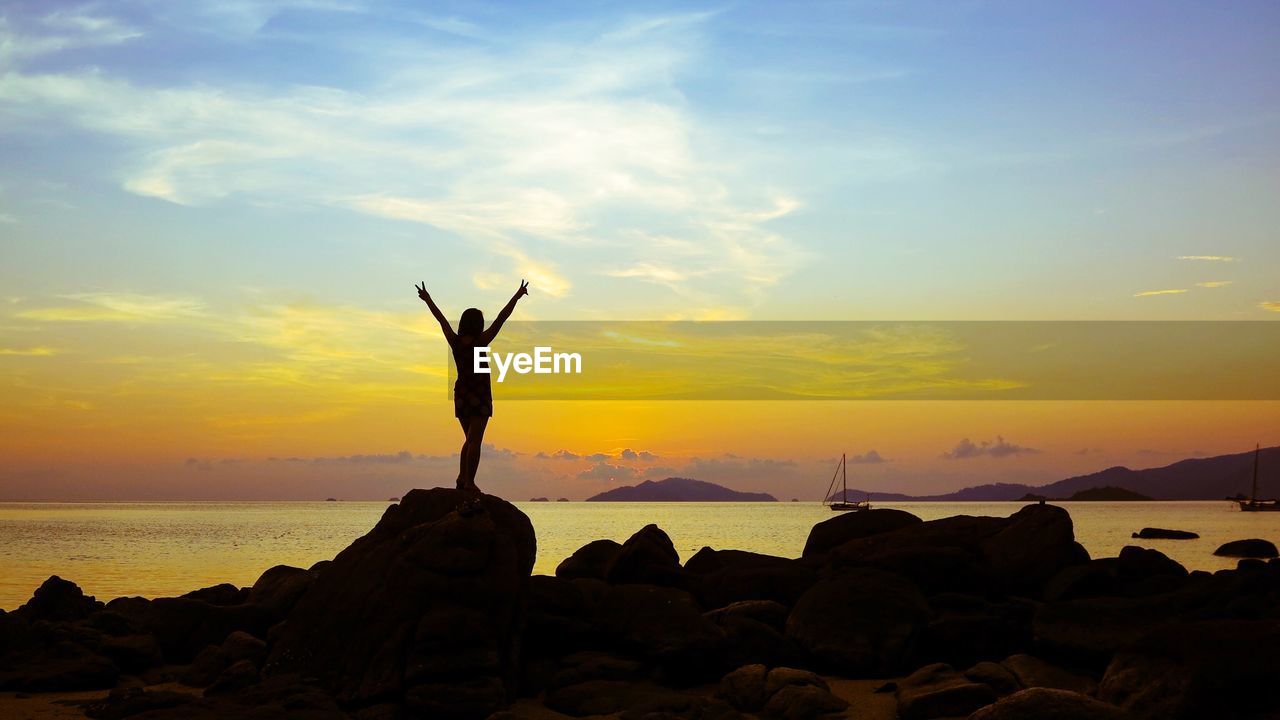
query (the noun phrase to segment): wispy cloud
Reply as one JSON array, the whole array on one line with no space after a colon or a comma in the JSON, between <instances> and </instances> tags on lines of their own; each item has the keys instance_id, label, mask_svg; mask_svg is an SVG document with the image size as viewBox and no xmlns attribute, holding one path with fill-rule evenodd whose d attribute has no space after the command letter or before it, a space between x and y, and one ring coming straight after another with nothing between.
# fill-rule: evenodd
<instances>
[{"instance_id":1,"label":"wispy cloud","mask_svg":"<svg viewBox=\"0 0 1280 720\"><path fill-rule=\"evenodd\" d=\"M1143 291L1134 294L1134 297L1147 297L1167 295L1174 295L1187 293L1188 289L1162 289L1158 290Z\"/></svg>"},{"instance_id":2,"label":"wispy cloud","mask_svg":"<svg viewBox=\"0 0 1280 720\"><path fill-rule=\"evenodd\" d=\"M993 441L982 441L976 444L968 438L964 438L952 449L943 453L941 458L951 460L970 459L980 457L1002 458L1030 454L1038 454L1042 451L1037 449L1018 445L1007 441L1000 435Z\"/></svg>"},{"instance_id":3,"label":"wispy cloud","mask_svg":"<svg viewBox=\"0 0 1280 720\"><path fill-rule=\"evenodd\" d=\"M20 311L14 316L22 319L57 322L160 322L198 317L204 314L204 303L192 298L159 296L133 293L96 292L65 295L63 299L73 301L69 304L34 308Z\"/></svg>"},{"instance_id":4,"label":"wispy cloud","mask_svg":"<svg viewBox=\"0 0 1280 720\"><path fill-rule=\"evenodd\" d=\"M251 85L145 87L108 70L47 73L15 68L0 81L0 98L20 122L36 127L64 125L122 140L129 152L116 171L129 192L186 205L241 201L302 206L326 204L369 216L425 224L458 239L458 248L499 266L494 272L529 278L534 290L562 298L585 272L666 285L696 299L696 305L758 304L762 292L806 262L794 243L770 224L800 208L798 199L744 168L740 144L703 142L721 131L689 111L676 80L697 67L703 29L711 13L689 13L635 18L589 35L578 28L536 40L485 41L480 28L456 18L417 18L435 29L479 39L464 52L442 54L424 45L413 63L365 49L361 60L377 68L386 81L364 90L310 86L267 88ZM255 33L280 9L279 4L239 4L214 18ZM646 246L633 237L659 226L680 243ZM353 10L291 1L287 6L320 11ZM105 23L91 32L116 38ZM194 24L198 18L187 13L174 20ZM491 286L491 278L483 275L476 285Z\"/></svg>"},{"instance_id":5,"label":"wispy cloud","mask_svg":"<svg viewBox=\"0 0 1280 720\"><path fill-rule=\"evenodd\" d=\"M1196 283L1197 287L1206 288L1219 288L1231 285L1234 281L1227 280L1225 281L1205 281Z\"/></svg>"},{"instance_id":6,"label":"wispy cloud","mask_svg":"<svg viewBox=\"0 0 1280 720\"><path fill-rule=\"evenodd\" d=\"M876 450L873 449L861 454L856 454L848 458L848 463L861 464L879 464L889 462L889 459L880 455Z\"/></svg>"},{"instance_id":7,"label":"wispy cloud","mask_svg":"<svg viewBox=\"0 0 1280 720\"><path fill-rule=\"evenodd\" d=\"M1232 256L1206 255L1186 255L1176 257L1177 260L1188 261L1211 262L1222 262L1227 263L1234 262L1238 262L1239 258Z\"/></svg>"},{"instance_id":8,"label":"wispy cloud","mask_svg":"<svg viewBox=\"0 0 1280 720\"><path fill-rule=\"evenodd\" d=\"M0 356L40 357L53 355L57 354L57 350L49 347L38 346L40 347L20 348L16 348L0 347Z\"/></svg>"},{"instance_id":9,"label":"wispy cloud","mask_svg":"<svg viewBox=\"0 0 1280 720\"><path fill-rule=\"evenodd\" d=\"M1264 301L1259 303L1259 307L1264 310L1275 312L1280 312L1280 301Z\"/></svg>"}]
</instances>

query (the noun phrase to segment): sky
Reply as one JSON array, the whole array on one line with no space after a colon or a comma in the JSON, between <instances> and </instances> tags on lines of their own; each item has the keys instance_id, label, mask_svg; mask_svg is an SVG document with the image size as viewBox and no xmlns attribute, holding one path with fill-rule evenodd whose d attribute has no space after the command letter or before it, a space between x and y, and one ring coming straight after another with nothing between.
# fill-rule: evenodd
<instances>
[{"instance_id":1,"label":"sky","mask_svg":"<svg viewBox=\"0 0 1280 720\"><path fill-rule=\"evenodd\" d=\"M524 277L532 290L517 312L519 320L1280 320L1280 82L1280 8L1269 2L1162 2L446 3L292 0L170 3L122 0L115 2L5 2L0 19L0 498L385 498L415 485L451 484L461 435L450 413L444 343L411 286L423 281L451 318L473 304L493 315ZM858 456L859 485L894 492L937 492L989 481L1041 483L1118 464L1146 466L1280 442L1280 402L502 402L501 390L478 483L507 496L586 496L615 485L679 474L806 500L819 496L840 451Z\"/></svg>"}]
</instances>

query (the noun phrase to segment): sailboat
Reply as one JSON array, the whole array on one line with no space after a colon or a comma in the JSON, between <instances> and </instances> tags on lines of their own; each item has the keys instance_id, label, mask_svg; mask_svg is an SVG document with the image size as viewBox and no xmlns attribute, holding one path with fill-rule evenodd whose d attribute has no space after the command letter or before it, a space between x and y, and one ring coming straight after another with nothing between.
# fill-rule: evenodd
<instances>
[{"instance_id":1,"label":"sailboat","mask_svg":"<svg viewBox=\"0 0 1280 720\"><path fill-rule=\"evenodd\" d=\"M1248 499L1241 499L1237 501L1241 511L1250 512L1280 511L1280 500L1274 499L1258 499L1258 472L1260 449L1260 444L1255 447L1255 455L1251 493Z\"/></svg>"},{"instance_id":2,"label":"sailboat","mask_svg":"<svg viewBox=\"0 0 1280 720\"><path fill-rule=\"evenodd\" d=\"M842 456L831 481L827 492L824 496L824 504L828 504L832 511L860 511L870 509L869 495L864 501L848 502L847 477L847 464L846 455L842 453ZM842 479L842 489L839 502L832 500L832 491L837 475Z\"/></svg>"}]
</instances>

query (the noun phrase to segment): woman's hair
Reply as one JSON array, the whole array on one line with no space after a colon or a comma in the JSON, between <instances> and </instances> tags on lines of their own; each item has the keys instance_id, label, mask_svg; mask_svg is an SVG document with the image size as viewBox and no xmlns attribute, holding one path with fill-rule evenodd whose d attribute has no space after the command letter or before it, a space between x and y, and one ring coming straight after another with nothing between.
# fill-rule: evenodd
<instances>
[{"instance_id":1,"label":"woman's hair","mask_svg":"<svg viewBox=\"0 0 1280 720\"><path fill-rule=\"evenodd\" d=\"M468 309L463 312L459 321L457 334L461 336L478 336L484 332L484 317L481 310L473 307Z\"/></svg>"}]
</instances>

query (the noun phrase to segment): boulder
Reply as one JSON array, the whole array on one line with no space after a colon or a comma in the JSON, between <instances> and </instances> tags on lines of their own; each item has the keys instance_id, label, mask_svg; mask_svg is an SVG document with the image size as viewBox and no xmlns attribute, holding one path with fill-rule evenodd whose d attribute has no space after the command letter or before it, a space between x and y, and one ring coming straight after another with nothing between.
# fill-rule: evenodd
<instances>
[{"instance_id":1,"label":"boulder","mask_svg":"<svg viewBox=\"0 0 1280 720\"><path fill-rule=\"evenodd\" d=\"M643 665L634 659L612 654L595 651L584 651L571 654L561 659L558 670L554 675L550 684L554 689L596 680L618 680L635 681L643 678Z\"/></svg>"},{"instance_id":2,"label":"boulder","mask_svg":"<svg viewBox=\"0 0 1280 720\"><path fill-rule=\"evenodd\" d=\"M985 604L981 609L939 609L922 631L916 643L915 663L945 662L955 667L964 667L982 660L997 660L1028 649L1033 645L1031 629L1034 607L1020 602Z\"/></svg>"},{"instance_id":3,"label":"boulder","mask_svg":"<svg viewBox=\"0 0 1280 720\"><path fill-rule=\"evenodd\" d=\"M1137 539L1197 539L1200 537L1197 533L1173 529L1155 528L1145 527L1138 532L1132 533L1131 537Z\"/></svg>"},{"instance_id":4,"label":"boulder","mask_svg":"<svg viewBox=\"0 0 1280 720\"><path fill-rule=\"evenodd\" d=\"M1002 664L989 661L984 661L975 664L963 673L966 678L974 682L988 685L1000 696L1011 694L1023 688L1016 677Z\"/></svg>"},{"instance_id":5,"label":"boulder","mask_svg":"<svg viewBox=\"0 0 1280 720\"><path fill-rule=\"evenodd\" d=\"M705 615L723 635L718 654L726 667L758 663L773 666L801 664L804 655L795 641L785 635L784 630L787 609L779 604L769 601L746 601L721 609L728 612L714 611ZM780 619L776 609L782 610Z\"/></svg>"},{"instance_id":6,"label":"boulder","mask_svg":"<svg viewBox=\"0 0 1280 720\"><path fill-rule=\"evenodd\" d=\"M1022 688L1042 687L1066 690L1087 695L1095 694L1098 684L1090 677L1063 669L1030 655L1020 654L1008 657L999 665L1008 670Z\"/></svg>"},{"instance_id":7,"label":"boulder","mask_svg":"<svg viewBox=\"0 0 1280 720\"><path fill-rule=\"evenodd\" d=\"M601 580L579 580L571 581L556 577L538 575L531 578L529 583L527 616L523 646L528 653L556 658L576 651L601 646L600 639L592 624L599 598L607 588ZM600 586L590 593L583 589L592 585Z\"/></svg>"},{"instance_id":8,"label":"boulder","mask_svg":"<svg viewBox=\"0 0 1280 720\"><path fill-rule=\"evenodd\" d=\"M724 633L704 615L702 609L687 592L674 588L645 585L626 584L607 587L599 599L592 625L601 640L614 649L635 655L661 667L673 676L687 683L720 676L725 671L719 653Z\"/></svg>"},{"instance_id":9,"label":"boulder","mask_svg":"<svg viewBox=\"0 0 1280 720\"><path fill-rule=\"evenodd\" d=\"M184 684L195 687L206 687L215 681L224 670L239 662L248 661L257 669L266 655L266 643L261 640L241 631L234 631L219 646L210 645L200 652L182 675L181 680Z\"/></svg>"},{"instance_id":10,"label":"boulder","mask_svg":"<svg viewBox=\"0 0 1280 720\"><path fill-rule=\"evenodd\" d=\"M904 578L879 570L859 568L833 574L819 581L798 600L787 621L787 634L795 640L822 665L846 676L889 674L899 671L910 654L917 637L929 618L930 610L919 590Z\"/></svg>"},{"instance_id":11,"label":"boulder","mask_svg":"<svg viewBox=\"0 0 1280 720\"><path fill-rule=\"evenodd\" d=\"M862 558L862 564L900 575L912 581L927 595L949 592L980 594L987 592L991 585L990 573L981 557L960 547L938 547L923 547L883 548L869 553Z\"/></svg>"},{"instance_id":12,"label":"boulder","mask_svg":"<svg viewBox=\"0 0 1280 720\"><path fill-rule=\"evenodd\" d=\"M1117 594L1119 590L1116 568L1117 558L1094 559L1084 564L1070 566L1062 569L1045 584L1042 597L1047 601L1070 600L1084 598L1109 596Z\"/></svg>"},{"instance_id":13,"label":"boulder","mask_svg":"<svg viewBox=\"0 0 1280 720\"><path fill-rule=\"evenodd\" d=\"M723 698L736 709L745 712L755 712L762 708L768 697L765 691L765 684L768 673L765 664L751 664L740 667L724 676L719 685L717 696Z\"/></svg>"},{"instance_id":14,"label":"boulder","mask_svg":"<svg viewBox=\"0 0 1280 720\"><path fill-rule=\"evenodd\" d=\"M152 600L132 599L112 601L109 607L154 636L167 662L181 664L188 663L207 646L221 644L232 632L242 631L263 639L275 619L267 609L247 604L224 606L212 605L204 601L186 598L159 598Z\"/></svg>"},{"instance_id":15,"label":"boulder","mask_svg":"<svg viewBox=\"0 0 1280 720\"><path fill-rule=\"evenodd\" d=\"M604 580L609 565L621 550L622 545L613 540L603 539L589 542L560 563L555 570L556 577L567 579L588 578Z\"/></svg>"},{"instance_id":16,"label":"boulder","mask_svg":"<svg viewBox=\"0 0 1280 720\"><path fill-rule=\"evenodd\" d=\"M649 524L630 537L609 562L605 571L605 579L612 584L647 584L674 587L687 587L686 574L680 565L678 553L668 535L655 524Z\"/></svg>"},{"instance_id":17,"label":"boulder","mask_svg":"<svg viewBox=\"0 0 1280 720\"><path fill-rule=\"evenodd\" d=\"M900 720L930 720L934 718L963 716L996 700L996 692L986 684L975 682L957 672L949 665L938 663L922 667L897 683L896 696L898 704L898 713Z\"/></svg>"},{"instance_id":18,"label":"boulder","mask_svg":"<svg viewBox=\"0 0 1280 720\"><path fill-rule=\"evenodd\" d=\"M998 586L1005 591L1039 596L1044 583L1064 568L1089 562L1088 552L1075 540L1072 521L1066 509L1051 505L1032 504L1024 507L1009 518L1007 526L982 543L982 551Z\"/></svg>"},{"instance_id":19,"label":"boulder","mask_svg":"<svg viewBox=\"0 0 1280 720\"><path fill-rule=\"evenodd\" d=\"M316 579L318 573L300 568L284 565L277 565L264 572L249 590L246 602L265 608L277 617L283 618Z\"/></svg>"},{"instance_id":20,"label":"boulder","mask_svg":"<svg viewBox=\"0 0 1280 720\"><path fill-rule=\"evenodd\" d=\"M968 720L1026 720L1030 718L1037 720L1129 720L1129 716L1119 708L1088 696L1064 690L1045 688L1030 688L1012 694L976 711L969 716Z\"/></svg>"},{"instance_id":21,"label":"boulder","mask_svg":"<svg viewBox=\"0 0 1280 720\"><path fill-rule=\"evenodd\" d=\"M66 641L58 641L21 653L13 653L0 662L0 691L42 692L88 690L113 687L119 676L118 668L106 658L78 644Z\"/></svg>"},{"instance_id":22,"label":"boulder","mask_svg":"<svg viewBox=\"0 0 1280 720\"><path fill-rule=\"evenodd\" d=\"M783 557L738 550L716 550L705 545L685 563L684 568L692 574L706 576L718 571L733 568L739 569L746 568L774 567L793 565L794 561Z\"/></svg>"},{"instance_id":23,"label":"boulder","mask_svg":"<svg viewBox=\"0 0 1280 720\"><path fill-rule=\"evenodd\" d=\"M1276 547L1272 542L1262 539L1246 539L1228 542L1222 545L1214 551L1214 555L1219 556L1243 558L1275 558L1279 554Z\"/></svg>"},{"instance_id":24,"label":"boulder","mask_svg":"<svg viewBox=\"0 0 1280 720\"><path fill-rule=\"evenodd\" d=\"M1099 687L1098 697L1128 711L1134 718L1178 720L1217 717L1274 717L1280 713L1280 696L1275 691L1274 680L1280 673L1280 627L1274 620L1262 621L1218 620L1180 623L1160 628L1121 649L1108 666Z\"/></svg>"},{"instance_id":25,"label":"boulder","mask_svg":"<svg viewBox=\"0 0 1280 720\"><path fill-rule=\"evenodd\" d=\"M922 522L920 518L910 513L900 510L884 508L876 508L870 510L838 514L830 519L819 522L811 529L802 554L806 558L822 555L852 540L878 535Z\"/></svg>"},{"instance_id":26,"label":"boulder","mask_svg":"<svg viewBox=\"0 0 1280 720\"><path fill-rule=\"evenodd\" d=\"M694 578L693 586L700 602L707 608L720 608L736 602L752 600L771 600L790 607L817 581L817 571L797 561L778 558L779 562L770 562L752 565L731 565Z\"/></svg>"},{"instance_id":27,"label":"boulder","mask_svg":"<svg viewBox=\"0 0 1280 720\"><path fill-rule=\"evenodd\" d=\"M336 556L295 604L273 636L263 674L269 677L295 673L313 677L344 706L357 707L393 700L404 703L408 713L441 718L483 718L505 705L516 684L517 652L530 573L536 549L532 524L520 510L499 498L450 489L411 490L398 505L390 505L374 528Z\"/></svg>"},{"instance_id":28,"label":"boulder","mask_svg":"<svg viewBox=\"0 0 1280 720\"><path fill-rule=\"evenodd\" d=\"M848 707L848 703L824 688L812 685L789 685L772 694L761 711L761 716L773 720L812 720L834 713L842 712Z\"/></svg>"},{"instance_id":29,"label":"boulder","mask_svg":"<svg viewBox=\"0 0 1280 720\"><path fill-rule=\"evenodd\" d=\"M1124 581L1141 580L1158 576L1186 577L1188 573L1184 567L1157 550L1125 545L1119 554L1115 567L1117 577Z\"/></svg>"},{"instance_id":30,"label":"boulder","mask_svg":"<svg viewBox=\"0 0 1280 720\"><path fill-rule=\"evenodd\" d=\"M238 587L228 582L189 592L179 597L204 601L212 605L234 605L244 603L248 595L248 589Z\"/></svg>"},{"instance_id":31,"label":"boulder","mask_svg":"<svg viewBox=\"0 0 1280 720\"><path fill-rule=\"evenodd\" d=\"M824 690L829 690L828 684L818 675L811 671L787 667L775 667L767 673L764 689L765 696L769 698L785 687L796 686L811 686L820 688Z\"/></svg>"},{"instance_id":32,"label":"boulder","mask_svg":"<svg viewBox=\"0 0 1280 720\"><path fill-rule=\"evenodd\" d=\"M83 619L92 613L101 609L105 606L92 596L85 596L76 584L54 575L49 578L36 589L31 599L13 612L28 622L44 621L63 621Z\"/></svg>"}]
</instances>

